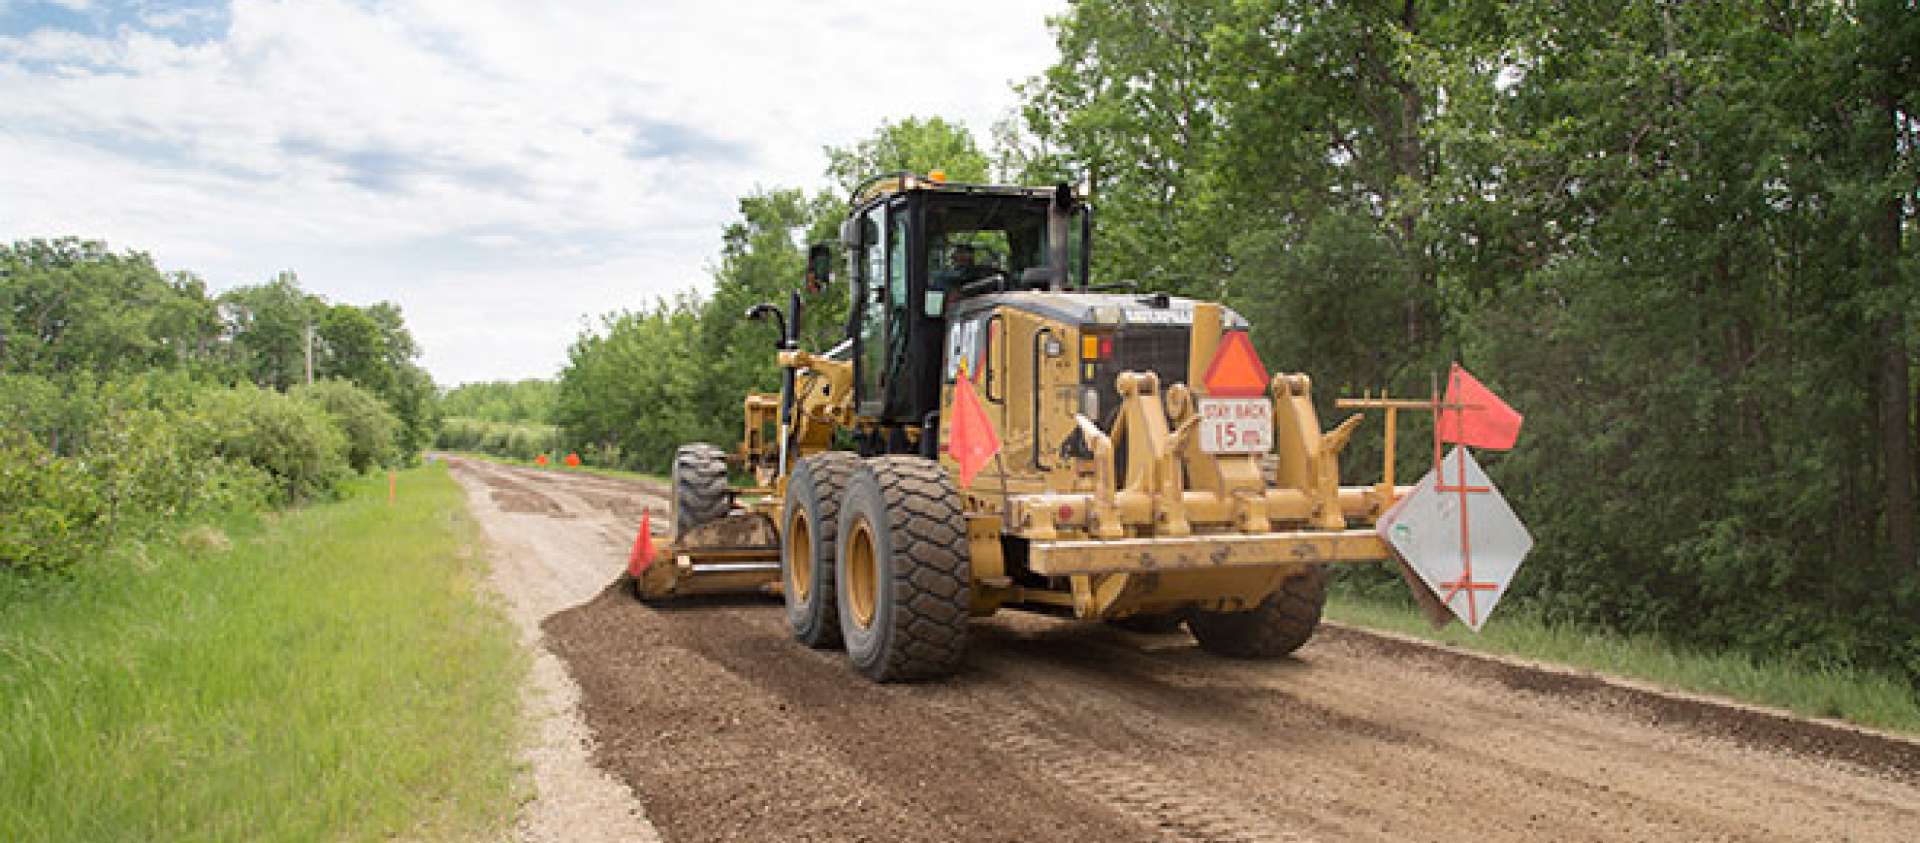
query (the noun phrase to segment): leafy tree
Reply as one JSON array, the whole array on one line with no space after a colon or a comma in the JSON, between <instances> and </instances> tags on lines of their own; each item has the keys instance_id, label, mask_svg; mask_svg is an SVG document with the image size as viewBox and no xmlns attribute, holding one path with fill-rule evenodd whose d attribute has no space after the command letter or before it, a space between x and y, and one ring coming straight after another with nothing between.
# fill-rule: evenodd
<instances>
[{"instance_id":1,"label":"leafy tree","mask_svg":"<svg viewBox=\"0 0 1920 843\"><path fill-rule=\"evenodd\" d=\"M986 182L990 163L966 127L937 116L925 119L909 117L897 122L885 121L873 135L848 146L826 148L828 177L847 194L867 177L903 170L923 174L937 169L944 170L950 180L960 182Z\"/></svg>"},{"instance_id":2,"label":"leafy tree","mask_svg":"<svg viewBox=\"0 0 1920 843\"><path fill-rule=\"evenodd\" d=\"M305 380L309 333L328 310L323 302L301 290L297 275L283 271L267 284L235 288L220 296L221 310L230 327L232 345L242 372L254 383L282 391Z\"/></svg>"},{"instance_id":3,"label":"leafy tree","mask_svg":"<svg viewBox=\"0 0 1920 843\"><path fill-rule=\"evenodd\" d=\"M87 371L96 373L129 372L155 367L212 366L222 327L203 281L189 274L164 275L144 252L113 254L103 242L63 239L22 241L0 249L0 371L47 374Z\"/></svg>"}]
</instances>

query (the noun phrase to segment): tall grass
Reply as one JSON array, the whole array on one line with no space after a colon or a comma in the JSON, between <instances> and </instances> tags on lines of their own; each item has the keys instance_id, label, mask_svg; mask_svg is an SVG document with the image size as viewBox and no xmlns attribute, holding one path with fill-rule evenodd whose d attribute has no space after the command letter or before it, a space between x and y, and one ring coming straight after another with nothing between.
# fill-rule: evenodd
<instances>
[{"instance_id":1,"label":"tall grass","mask_svg":"<svg viewBox=\"0 0 1920 843\"><path fill-rule=\"evenodd\" d=\"M1803 715L1836 718L1863 725L1920 734L1920 691L1894 675L1851 666L1809 663L1788 658L1761 659L1742 652L1701 652L1683 648L1650 635L1613 635L1546 621L1524 611L1505 611L1491 618L1478 635L1456 623L1436 632L1419 613L1403 606L1336 592L1330 599L1326 612L1328 618L1360 626L1392 631L1475 650L1573 666L1686 691L1718 695L1757 704L1787 709Z\"/></svg>"},{"instance_id":2,"label":"tall grass","mask_svg":"<svg viewBox=\"0 0 1920 843\"><path fill-rule=\"evenodd\" d=\"M238 538L228 550L220 532L189 531L189 542L127 554L135 561L89 567L57 582L0 577L0 840L303 840L486 835L505 828L516 800L517 686L526 666L500 609L475 596L485 568L458 490L441 466L401 472L398 500L388 504L386 477L353 481L346 500L225 527Z\"/></svg>"}]
</instances>

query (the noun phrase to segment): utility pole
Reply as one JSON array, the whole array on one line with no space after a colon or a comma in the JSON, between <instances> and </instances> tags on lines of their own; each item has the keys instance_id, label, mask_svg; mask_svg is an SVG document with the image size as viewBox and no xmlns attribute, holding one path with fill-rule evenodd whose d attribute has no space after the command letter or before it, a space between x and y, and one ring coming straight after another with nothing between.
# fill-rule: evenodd
<instances>
[{"instance_id":1,"label":"utility pole","mask_svg":"<svg viewBox=\"0 0 1920 843\"><path fill-rule=\"evenodd\" d=\"M308 386L313 385L313 327L310 321L305 327L305 381Z\"/></svg>"}]
</instances>

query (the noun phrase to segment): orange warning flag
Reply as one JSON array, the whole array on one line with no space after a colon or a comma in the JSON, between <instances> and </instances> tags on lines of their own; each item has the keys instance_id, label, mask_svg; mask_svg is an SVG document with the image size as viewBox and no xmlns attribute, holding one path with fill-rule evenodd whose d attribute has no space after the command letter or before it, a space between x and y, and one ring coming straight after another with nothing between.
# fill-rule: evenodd
<instances>
[{"instance_id":1,"label":"orange warning flag","mask_svg":"<svg viewBox=\"0 0 1920 843\"><path fill-rule=\"evenodd\" d=\"M636 577L641 576L654 560L655 552L651 539L650 510L643 510L643 515L639 531L629 558L628 573Z\"/></svg>"},{"instance_id":2,"label":"orange warning flag","mask_svg":"<svg viewBox=\"0 0 1920 843\"><path fill-rule=\"evenodd\" d=\"M975 475L1000 449L1001 443L963 367L962 376L955 378L952 405L953 418L946 449L958 464L962 489L970 487Z\"/></svg>"},{"instance_id":3,"label":"orange warning flag","mask_svg":"<svg viewBox=\"0 0 1920 843\"><path fill-rule=\"evenodd\" d=\"M536 456L535 463L537 466L544 467L548 464L548 459L546 454L541 454Z\"/></svg>"},{"instance_id":4,"label":"orange warning flag","mask_svg":"<svg viewBox=\"0 0 1920 843\"><path fill-rule=\"evenodd\" d=\"M1465 405L1464 409L1441 409L1440 437L1443 441L1490 449L1505 450L1513 447L1524 418L1456 363L1452 366L1443 405Z\"/></svg>"},{"instance_id":5,"label":"orange warning flag","mask_svg":"<svg viewBox=\"0 0 1920 843\"><path fill-rule=\"evenodd\" d=\"M1259 397L1266 394L1270 381L1267 371L1259 359L1246 332L1237 330L1224 333L1203 378L1203 385L1209 397Z\"/></svg>"},{"instance_id":6,"label":"orange warning flag","mask_svg":"<svg viewBox=\"0 0 1920 843\"><path fill-rule=\"evenodd\" d=\"M581 460L575 452L569 452L564 459L565 464L571 467L577 467L581 464Z\"/></svg>"}]
</instances>

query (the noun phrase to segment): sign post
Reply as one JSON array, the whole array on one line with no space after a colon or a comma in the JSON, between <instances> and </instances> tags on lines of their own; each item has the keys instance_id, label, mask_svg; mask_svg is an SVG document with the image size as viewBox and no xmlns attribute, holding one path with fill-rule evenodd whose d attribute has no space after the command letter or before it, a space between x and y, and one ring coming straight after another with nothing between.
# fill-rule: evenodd
<instances>
[{"instance_id":1,"label":"sign post","mask_svg":"<svg viewBox=\"0 0 1920 843\"><path fill-rule=\"evenodd\" d=\"M1456 363L1450 372L1446 396L1443 400L1435 389L1432 405L1435 416L1434 468L1378 521L1375 529L1440 604L1474 630L1479 631L1534 543L1530 535L1470 452L1469 446L1504 449L1514 446L1523 418ZM1447 442L1457 443L1452 453L1441 453Z\"/></svg>"}]
</instances>

